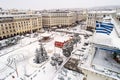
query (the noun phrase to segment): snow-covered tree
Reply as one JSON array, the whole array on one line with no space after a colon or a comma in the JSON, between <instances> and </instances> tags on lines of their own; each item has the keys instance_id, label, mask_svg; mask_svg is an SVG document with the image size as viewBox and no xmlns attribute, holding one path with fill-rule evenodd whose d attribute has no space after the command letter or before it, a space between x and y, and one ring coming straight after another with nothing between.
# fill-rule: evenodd
<instances>
[{"instance_id":1,"label":"snow-covered tree","mask_svg":"<svg viewBox=\"0 0 120 80\"><path fill-rule=\"evenodd\" d=\"M37 63L41 63L47 60L48 58L47 53L45 49L42 44L40 44L40 48L38 49L36 49L35 62Z\"/></svg>"}]
</instances>

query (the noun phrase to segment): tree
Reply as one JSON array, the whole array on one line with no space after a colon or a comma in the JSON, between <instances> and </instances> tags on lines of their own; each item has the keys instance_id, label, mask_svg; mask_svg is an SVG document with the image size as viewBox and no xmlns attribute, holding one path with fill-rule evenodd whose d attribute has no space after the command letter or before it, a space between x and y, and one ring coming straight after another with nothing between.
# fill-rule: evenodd
<instances>
[{"instance_id":1,"label":"tree","mask_svg":"<svg viewBox=\"0 0 120 80\"><path fill-rule=\"evenodd\" d=\"M72 51L73 51L73 42L71 41L69 41L65 43L62 49L63 53L64 56L69 57L70 56Z\"/></svg>"},{"instance_id":2,"label":"tree","mask_svg":"<svg viewBox=\"0 0 120 80\"><path fill-rule=\"evenodd\" d=\"M38 49L36 49L35 62L37 63L41 63L47 60L48 58L47 53L45 49L42 45L43 44L40 44L40 48Z\"/></svg>"}]
</instances>

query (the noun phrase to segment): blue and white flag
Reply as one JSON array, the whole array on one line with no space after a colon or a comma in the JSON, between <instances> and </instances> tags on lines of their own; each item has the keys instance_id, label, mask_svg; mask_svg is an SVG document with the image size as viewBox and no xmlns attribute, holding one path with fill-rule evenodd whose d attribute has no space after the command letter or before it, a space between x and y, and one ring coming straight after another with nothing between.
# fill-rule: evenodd
<instances>
[{"instance_id":1,"label":"blue and white flag","mask_svg":"<svg viewBox=\"0 0 120 80\"><path fill-rule=\"evenodd\" d=\"M112 32L113 28L114 25L111 23L100 22L96 21L96 33L103 33L108 35Z\"/></svg>"}]
</instances>

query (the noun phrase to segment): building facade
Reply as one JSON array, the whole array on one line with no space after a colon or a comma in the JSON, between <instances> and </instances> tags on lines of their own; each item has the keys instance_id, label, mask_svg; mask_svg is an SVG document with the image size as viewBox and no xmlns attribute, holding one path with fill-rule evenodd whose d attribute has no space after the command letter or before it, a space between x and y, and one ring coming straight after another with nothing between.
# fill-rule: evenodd
<instances>
[{"instance_id":1,"label":"building facade","mask_svg":"<svg viewBox=\"0 0 120 80\"><path fill-rule=\"evenodd\" d=\"M88 30L91 29L95 29L96 25L96 14L94 13L87 13L87 17L86 24Z\"/></svg>"},{"instance_id":2,"label":"building facade","mask_svg":"<svg viewBox=\"0 0 120 80\"><path fill-rule=\"evenodd\" d=\"M54 26L60 27L67 26L71 26L75 23L76 19L75 13L74 12L62 11L54 11L56 12L52 12L42 13L42 15L43 27L56 27Z\"/></svg>"},{"instance_id":3,"label":"building facade","mask_svg":"<svg viewBox=\"0 0 120 80\"><path fill-rule=\"evenodd\" d=\"M87 17L87 10L85 9L86 10L81 10L76 12L77 15L76 16L78 22L81 21L86 21Z\"/></svg>"},{"instance_id":4,"label":"building facade","mask_svg":"<svg viewBox=\"0 0 120 80\"><path fill-rule=\"evenodd\" d=\"M15 9L11 9L7 11L9 11L9 14L14 15L27 14L34 14L36 12L32 10L21 10Z\"/></svg>"},{"instance_id":5,"label":"building facade","mask_svg":"<svg viewBox=\"0 0 120 80\"><path fill-rule=\"evenodd\" d=\"M56 28L61 27L71 27L75 25L76 25L76 21L86 20L87 15L85 15L87 14L83 12L85 11L74 12L76 11L66 11L58 10L52 11L48 11L36 13L34 13L34 11L29 10L31 11L17 10L12 9L10 10L6 10L8 11L7 13L9 14L4 14L0 15L0 39L2 39L10 37L17 35L21 35L22 34L34 32L39 30L40 28L45 27L49 28L56 27ZM89 19L92 19L90 18L89 17L88 22L89 23ZM91 24L90 24L87 25L91 26ZM1 11L3 12L2 8Z\"/></svg>"},{"instance_id":6,"label":"building facade","mask_svg":"<svg viewBox=\"0 0 120 80\"><path fill-rule=\"evenodd\" d=\"M7 10L3 10L5 9L0 8L0 15L8 15L9 13L9 11Z\"/></svg>"},{"instance_id":7,"label":"building facade","mask_svg":"<svg viewBox=\"0 0 120 80\"><path fill-rule=\"evenodd\" d=\"M5 16L0 16L0 39L2 39L10 37L17 35L20 35L26 33L30 33L38 30L42 28L42 16L40 15L3 15Z\"/></svg>"}]
</instances>

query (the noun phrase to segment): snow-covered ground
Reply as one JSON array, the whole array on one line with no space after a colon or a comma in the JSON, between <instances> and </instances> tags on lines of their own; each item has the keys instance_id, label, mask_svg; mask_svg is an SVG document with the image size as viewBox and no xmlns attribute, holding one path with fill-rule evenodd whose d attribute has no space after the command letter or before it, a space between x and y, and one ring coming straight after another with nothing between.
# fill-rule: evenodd
<instances>
[{"instance_id":1,"label":"snow-covered ground","mask_svg":"<svg viewBox=\"0 0 120 80\"><path fill-rule=\"evenodd\" d=\"M71 38L72 34L63 33L59 32L48 32L46 33L53 38L51 40L47 42L43 42L43 44L48 54L49 58L47 61L39 65L38 64L34 64L32 61L34 57L36 48L39 48L39 44L38 40L44 35L43 33L39 33L38 37L32 38L34 37L25 37L16 45L2 49L1 51L0 49L0 63L0 80L39 80L37 79L44 80L61 80L59 79L64 78L64 80L81 80L83 79L83 75L73 71L69 70L67 70L67 74L65 73L66 69L63 66L67 61L69 59L64 56L63 57L62 51L61 49L54 46L54 42L57 40L65 40L64 38L68 39ZM81 41L77 43L78 44L74 46L74 49L72 53L72 58L75 58L80 60L80 62L78 66L80 68L84 68L91 71L108 76L110 76L104 73L102 73L92 68L91 66L93 59L93 54L95 51L93 48L92 44L88 42L92 42L89 40L93 40L93 37L91 36L87 38L84 37L84 34L86 34L86 31L80 29L80 26L78 26L74 28L69 29L72 30L69 32L81 32L83 33L82 35L78 35L81 37ZM57 66L57 69L56 67L51 65L50 63L51 59L51 57L53 54L54 53L58 53L63 59L63 64L62 62L61 66ZM88 45L86 47L84 43L88 43ZM88 34L92 35L92 33L87 32L87 34ZM115 78L119 80L116 76L115 77ZM107 38L108 40L110 39L108 38ZM112 32L111 34L113 34ZM102 39L101 37L100 39ZM110 41L112 41L111 39ZM14 75L14 79L13 77ZM111 76L113 77L115 76ZM109 45L109 42L108 43ZM103 70L103 67L102 68Z\"/></svg>"},{"instance_id":2,"label":"snow-covered ground","mask_svg":"<svg viewBox=\"0 0 120 80\"><path fill-rule=\"evenodd\" d=\"M64 29L56 29L56 31L61 32L73 33L77 33L81 35L93 35L93 33L89 31L87 31L83 29L82 30L80 25L77 26L72 28ZM84 25L84 27L85 27L85 26Z\"/></svg>"},{"instance_id":3,"label":"snow-covered ground","mask_svg":"<svg viewBox=\"0 0 120 80\"><path fill-rule=\"evenodd\" d=\"M54 42L62 37L63 39L67 37L71 39L70 34L55 32L49 32L50 35L51 33L52 40L51 40L47 42L43 42L43 44L45 48L48 53L49 58L48 61L45 62L41 64L40 64L39 68L37 65L32 64L32 60L30 59L34 58L36 48L39 48L39 43L38 41L39 37L44 33L39 33L38 37L32 38L34 37L24 37L24 38L20 40L18 44L10 47L5 48L0 51L1 55L0 59L1 63L0 70L0 80L36 80L40 79L47 80L53 80L59 73L58 71L62 71L61 70L63 66L64 65L60 66L57 66L57 70L56 67L52 66L50 63L51 58L50 58L53 54L54 53L59 53L61 57L63 57L63 65L65 61L66 63L67 58L63 56L62 52L62 50L61 49L54 46ZM80 47L80 45L84 45L82 43L78 43L78 45L73 47L77 48L76 49ZM83 41L83 37L81 34L81 38ZM74 78L73 80L75 80Z\"/></svg>"}]
</instances>

